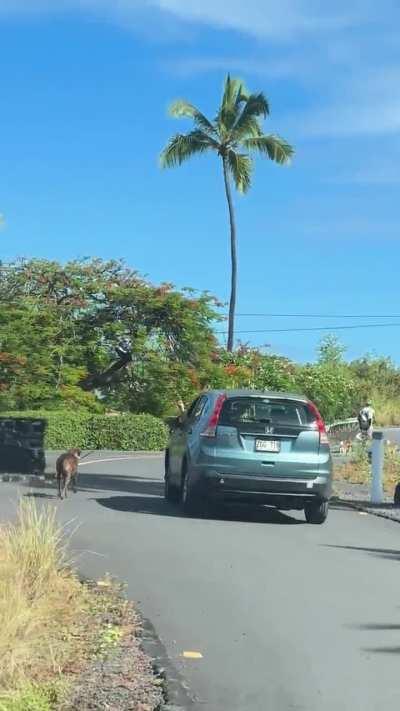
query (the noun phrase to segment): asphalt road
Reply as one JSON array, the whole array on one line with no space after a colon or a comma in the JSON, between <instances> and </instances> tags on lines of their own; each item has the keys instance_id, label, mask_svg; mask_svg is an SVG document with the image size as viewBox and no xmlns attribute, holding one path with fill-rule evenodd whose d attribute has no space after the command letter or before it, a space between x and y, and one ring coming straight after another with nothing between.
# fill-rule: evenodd
<instances>
[{"instance_id":1,"label":"asphalt road","mask_svg":"<svg viewBox=\"0 0 400 711\"><path fill-rule=\"evenodd\" d=\"M127 581L129 596L140 603L141 610L153 623L175 667L181 671L195 700L194 711L384 711L400 706L399 664L400 660L400 525L344 509L333 509L325 526L306 525L301 514L288 515L266 510L233 509L218 520L183 519L178 509L165 504L162 497L162 465L157 456L101 462L90 463L88 458L81 470L81 492L63 502L56 501L52 488L31 491L20 485L0 483L0 520L12 516L18 495L33 495L58 507L60 518L74 529L73 547L76 560L83 573L97 577L107 571ZM183 659L184 651L201 652L202 659Z\"/></svg>"},{"instance_id":2,"label":"asphalt road","mask_svg":"<svg viewBox=\"0 0 400 711\"><path fill-rule=\"evenodd\" d=\"M384 431L384 435L385 439L390 441L395 444L400 445L400 428L396 427L391 427L393 428L385 428Z\"/></svg>"}]
</instances>

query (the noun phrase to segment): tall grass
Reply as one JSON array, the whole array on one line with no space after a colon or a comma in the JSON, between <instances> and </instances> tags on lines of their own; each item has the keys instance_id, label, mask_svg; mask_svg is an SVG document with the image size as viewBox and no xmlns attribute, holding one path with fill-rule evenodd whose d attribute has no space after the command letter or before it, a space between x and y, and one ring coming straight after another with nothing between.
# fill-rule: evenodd
<instances>
[{"instance_id":1,"label":"tall grass","mask_svg":"<svg viewBox=\"0 0 400 711\"><path fill-rule=\"evenodd\" d=\"M374 392L371 397L376 413L376 424L379 426L400 426L400 398L390 398L382 396L379 392Z\"/></svg>"},{"instance_id":2,"label":"tall grass","mask_svg":"<svg viewBox=\"0 0 400 711\"><path fill-rule=\"evenodd\" d=\"M57 522L55 508L37 506L33 500L25 500L20 502L15 523L3 525L0 530L0 690L17 688L27 680L42 682L60 672L70 653L68 638L75 621L85 607L85 593L76 576L67 565L67 542L63 528Z\"/></svg>"}]
</instances>

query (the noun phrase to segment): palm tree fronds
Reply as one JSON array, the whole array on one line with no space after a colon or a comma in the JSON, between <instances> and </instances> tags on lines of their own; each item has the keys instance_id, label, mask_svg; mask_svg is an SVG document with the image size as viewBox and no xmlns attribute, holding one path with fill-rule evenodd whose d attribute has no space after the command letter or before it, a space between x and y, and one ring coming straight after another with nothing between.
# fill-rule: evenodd
<instances>
[{"instance_id":1,"label":"palm tree fronds","mask_svg":"<svg viewBox=\"0 0 400 711\"><path fill-rule=\"evenodd\" d=\"M247 155L243 154L239 154L232 150L230 150L227 155L228 166L236 187L239 192L244 193L248 191L251 185L251 178L253 170L253 160Z\"/></svg>"},{"instance_id":2,"label":"palm tree fronds","mask_svg":"<svg viewBox=\"0 0 400 711\"><path fill-rule=\"evenodd\" d=\"M269 115L270 109L268 100L262 92L258 94L251 94L248 98L245 105L243 113L246 113L250 115L259 117L261 116L265 118Z\"/></svg>"},{"instance_id":3,"label":"palm tree fronds","mask_svg":"<svg viewBox=\"0 0 400 711\"><path fill-rule=\"evenodd\" d=\"M238 145L243 143L247 138L260 137L263 135L262 129L260 125L259 120L255 117L247 114L245 115L242 114L235 124L231 132L231 142Z\"/></svg>"},{"instance_id":4,"label":"palm tree fronds","mask_svg":"<svg viewBox=\"0 0 400 711\"><path fill-rule=\"evenodd\" d=\"M236 103L235 101L237 107L240 107L241 104L246 102L249 98L250 94L245 85L242 82L240 89L237 94L236 101Z\"/></svg>"},{"instance_id":5,"label":"palm tree fronds","mask_svg":"<svg viewBox=\"0 0 400 711\"><path fill-rule=\"evenodd\" d=\"M221 139L225 140L236 122L240 112L241 104L247 101L249 94L245 86L241 80L237 79L232 79L229 74L225 80L223 96L220 109L217 115L215 122L218 126Z\"/></svg>"},{"instance_id":6,"label":"palm tree fronds","mask_svg":"<svg viewBox=\"0 0 400 711\"><path fill-rule=\"evenodd\" d=\"M169 114L175 118L192 118L198 128L213 136L217 135L217 131L215 127L206 117L206 116L193 105L185 100L180 99L173 102L169 108Z\"/></svg>"},{"instance_id":7,"label":"palm tree fronds","mask_svg":"<svg viewBox=\"0 0 400 711\"><path fill-rule=\"evenodd\" d=\"M264 135L256 137L251 137L243 140L242 144L246 149L260 152L268 156L269 159L272 160L281 165L290 163L291 158L294 154L294 148L282 138L276 135Z\"/></svg>"},{"instance_id":8,"label":"palm tree fronds","mask_svg":"<svg viewBox=\"0 0 400 711\"><path fill-rule=\"evenodd\" d=\"M211 149L218 150L218 144L202 131L196 130L186 134L178 134L172 137L166 147L162 152L160 158L162 168L168 168L180 165L194 155Z\"/></svg>"},{"instance_id":9,"label":"palm tree fronds","mask_svg":"<svg viewBox=\"0 0 400 711\"><path fill-rule=\"evenodd\" d=\"M234 108L221 108L216 118L220 140L223 141L227 140L232 129L235 124L238 115L238 111Z\"/></svg>"},{"instance_id":10,"label":"palm tree fronds","mask_svg":"<svg viewBox=\"0 0 400 711\"><path fill-rule=\"evenodd\" d=\"M242 101L246 101L248 94L246 87L240 79L232 79L228 73L228 75L225 80L221 108L229 108L233 109L238 107Z\"/></svg>"},{"instance_id":11,"label":"palm tree fronds","mask_svg":"<svg viewBox=\"0 0 400 711\"><path fill-rule=\"evenodd\" d=\"M262 133L258 120L259 116L265 118L269 113L269 102L261 92L260 94L253 94L249 96L242 111L242 112L238 118L234 127L234 136L239 140L250 137L260 136Z\"/></svg>"}]
</instances>

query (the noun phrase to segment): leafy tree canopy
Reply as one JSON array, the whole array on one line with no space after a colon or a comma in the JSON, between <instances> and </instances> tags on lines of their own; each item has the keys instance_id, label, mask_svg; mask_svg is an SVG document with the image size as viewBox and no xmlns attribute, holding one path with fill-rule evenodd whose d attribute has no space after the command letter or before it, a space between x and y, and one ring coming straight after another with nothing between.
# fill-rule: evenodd
<instances>
[{"instance_id":1,"label":"leafy tree canopy","mask_svg":"<svg viewBox=\"0 0 400 711\"><path fill-rule=\"evenodd\" d=\"M185 396L193 370L200 371L207 366L209 355L216 345L211 326L217 317L216 300L208 293L199 294L189 289L178 291L170 283L154 286L119 261L104 261L96 258L70 262L64 265L52 261L33 259L3 265L0 274L0 373L3 377L0 404L3 408L59 407L70 405L101 409L110 403L122 404L131 411L143 410L145 395L156 387L150 382L158 372L160 395L154 394L153 410L160 413L165 407L162 377L167 376L169 395ZM84 379L106 368L116 359L115 349L122 340L128 342L132 350L132 365L118 374L118 383L113 382L105 391L96 393L84 392L81 386Z\"/></svg>"}]
</instances>

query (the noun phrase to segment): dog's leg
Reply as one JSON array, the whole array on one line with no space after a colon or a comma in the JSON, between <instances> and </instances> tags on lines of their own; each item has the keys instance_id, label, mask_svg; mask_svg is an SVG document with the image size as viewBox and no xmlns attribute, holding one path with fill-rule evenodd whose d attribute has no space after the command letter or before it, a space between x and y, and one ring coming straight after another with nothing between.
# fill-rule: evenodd
<instances>
[{"instance_id":1,"label":"dog's leg","mask_svg":"<svg viewBox=\"0 0 400 711\"><path fill-rule=\"evenodd\" d=\"M60 499L62 499L62 479L61 475L58 474L57 476L58 490L58 494Z\"/></svg>"},{"instance_id":2,"label":"dog's leg","mask_svg":"<svg viewBox=\"0 0 400 711\"><path fill-rule=\"evenodd\" d=\"M66 475L64 477L64 487L63 492L65 500L68 496L68 493L69 477L70 476Z\"/></svg>"},{"instance_id":3,"label":"dog's leg","mask_svg":"<svg viewBox=\"0 0 400 711\"><path fill-rule=\"evenodd\" d=\"M77 470L74 477L73 478L73 492L77 494L78 488L79 473L78 470Z\"/></svg>"}]
</instances>

